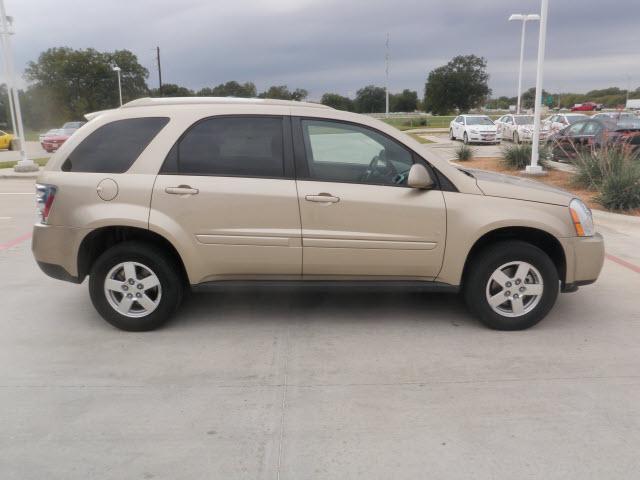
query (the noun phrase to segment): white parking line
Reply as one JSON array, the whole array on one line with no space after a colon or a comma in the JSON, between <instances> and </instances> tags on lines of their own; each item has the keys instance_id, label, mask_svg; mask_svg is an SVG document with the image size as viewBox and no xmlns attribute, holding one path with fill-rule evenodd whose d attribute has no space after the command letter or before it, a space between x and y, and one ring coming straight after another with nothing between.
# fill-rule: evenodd
<instances>
[{"instance_id":1,"label":"white parking line","mask_svg":"<svg viewBox=\"0 0 640 480\"><path fill-rule=\"evenodd\" d=\"M0 192L0 195L35 195L35 193L33 192Z\"/></svg>"},{"instance_id":2,"label":"white parking line","mask_svg":"<svg viewBox=\"0 0 640 480\"><path fill-rule=\"evenodd\" d=\"M14 217L0 217L0 220L9 220L13 218Z\"/></svg>"}]
</instances>

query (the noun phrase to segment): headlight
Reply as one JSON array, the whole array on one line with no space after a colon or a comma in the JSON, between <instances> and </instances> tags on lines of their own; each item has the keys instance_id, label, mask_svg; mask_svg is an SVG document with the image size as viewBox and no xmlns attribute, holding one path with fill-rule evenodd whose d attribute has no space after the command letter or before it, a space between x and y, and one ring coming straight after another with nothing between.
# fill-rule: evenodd
<instances>
[{"instance_id":1,"label":"headlight","mask_svg":"<svg viewBox=\"0 0 640 480\"><path fill-rule=\"evenodd\" d=\"M470 129L470 133L477 134L478 134L478 130L476 129Z\"/></svg>"},{"instance_id":2,"label":"headlight","mask_svg":"<svg viewBox=\"0 0 640 480\"><path fill-rule=\"evenodd\" d=\"M576 232L578 236L592 236L596 233L591 210L578 198L574 198L570 203L569 207L571 216Z\"/></svg>"}]
</instances>

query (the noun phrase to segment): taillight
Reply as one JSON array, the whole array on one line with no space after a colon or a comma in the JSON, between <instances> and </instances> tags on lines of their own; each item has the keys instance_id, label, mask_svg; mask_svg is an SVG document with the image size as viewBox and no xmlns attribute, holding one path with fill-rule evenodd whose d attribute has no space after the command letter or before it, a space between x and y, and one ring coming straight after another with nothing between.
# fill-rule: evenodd
<instances>
[{"instance_id":1,"label":"taillight","mask_svg":"<svg viewBox=\"0 0 640 480\"><path fill-rule=\"evenodd\" d=\"M57 189L55 186L46 184L36 184L36 201L37 207L41 217L41 223L46 224L56 193Z\"/></svg>"}]
</instances>

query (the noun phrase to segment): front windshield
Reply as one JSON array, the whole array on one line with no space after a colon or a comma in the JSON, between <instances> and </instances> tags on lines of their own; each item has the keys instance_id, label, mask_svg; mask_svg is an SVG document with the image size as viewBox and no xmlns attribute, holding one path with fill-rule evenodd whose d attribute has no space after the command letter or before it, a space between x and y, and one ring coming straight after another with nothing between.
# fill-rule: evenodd
<instances>
[{"instance_id":1,"label":"front windshield","mask_svg":"<svg viewBox=\"0 0 640 480\"><path fill-rule=\"evenodd\" d=\"M466 121L467 125L494 125L493 121L489 118L485 116L480 116L476 117L466 117Z\"/></svg>"},{"instance_id":2,"label":"front windshield","mask_svg":"<svg viewBox=\"0 0 640 480\"><path fill-rule=\"evenodd\" d=\"M534 123L534 117L532 116L526 115L528 116L514 116L515 122L518 125L530 125Z\"/></svg>"}]
</instances>

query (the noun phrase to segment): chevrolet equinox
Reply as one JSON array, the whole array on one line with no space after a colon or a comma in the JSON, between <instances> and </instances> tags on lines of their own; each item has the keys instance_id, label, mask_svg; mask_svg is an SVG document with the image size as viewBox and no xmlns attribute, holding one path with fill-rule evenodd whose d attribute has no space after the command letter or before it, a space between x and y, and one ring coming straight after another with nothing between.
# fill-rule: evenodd
<instances>
[{"instance_id":1,"label":"chevrolet equinox","mask_svg":"<svg viewBox=\"0 0 640 480\"><path fill-rule=\"evenodd\" d=\"M143 98L117 109L96 113L55 153L39 176L35 190L41 219L34 227L32 250L41 269L51 277L79 284L88 276L91 302L104 319L122 330L143 331L158 328L175 312L188 289L198 286L225 285L322 285L396 287L461 292L470 310L488 327L503 330L525 329L537 323L550 311L560 291L570 292L597 279L604 260L603 238L595 231L590 209L571 194L534 181L461 168L435 157L416 140L376 119L311 103L270 100L222 98Z\"/></svg>"}]
</instances>

